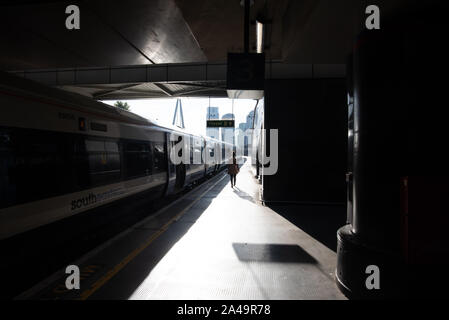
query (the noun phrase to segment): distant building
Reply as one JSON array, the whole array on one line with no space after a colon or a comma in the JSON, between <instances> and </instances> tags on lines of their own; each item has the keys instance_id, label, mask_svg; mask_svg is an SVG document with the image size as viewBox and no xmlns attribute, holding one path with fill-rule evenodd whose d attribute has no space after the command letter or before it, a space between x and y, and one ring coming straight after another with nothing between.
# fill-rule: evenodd
<instances>
[{"instance_id":1,"label":"distant building","mask_svg":"<svg viewBox=\"0 0 449 320\"><path fill-rule=\"evenodd\" d=\"M209 107L207 108L207 112L206 119L209 120L219 120L219 108L217 107ZM206 128L206 136L220 140L220 135L219 128Z\"/></svg>"},{"instance_id":2,"label":"distant building","mask_svg":"<svg viewBox=\"0 0 449 320\"><path fill-rule=\"evenodd\" d=\"M221 128L221 135L222 139L221 140L226 142L234 144L235 142L235 136L234 138L235 132L235 128ZM235 119L235 118L234 114L230 113L228 114L223 115L222 120L231 120Z\"/></svg>"},{"instance_id":3,"label":"distant building","mask_svg":"<svg viewBox=\"0 0 449 320\"><path fill-rule=\"evenodd\" d=\"M236 137L237 146L241 151L243 155L248 156L252 141L252 131L247 129L253 129L254 111L252 111L247 115L246 119L246 123L240 123L239 126L239 130Z\"/></svg>"},{"instance_id":4,"label":"distant building","mask_svg":"<svg viewBox=\"0 0 449 320\"><path fill-rule=\"evenodd\" d=\"M237 149L239 154L246 155L245 145L247 146L247 137L244 136L244 132L246 131L246 123L240 123L238 127L238 129L235 134L236 148Z\"/></svg>"},{"instance_id":5,"label":"distant building","mask_svg":"<svg viewBox=\"0 0 449 320\"><path fill-rule=\"evenodd\" d=\"M253 125L254 117L254 110L252 110L247 116L246 127L247 125L246 129L252 129Z\"/></svg>"}]
</instances>

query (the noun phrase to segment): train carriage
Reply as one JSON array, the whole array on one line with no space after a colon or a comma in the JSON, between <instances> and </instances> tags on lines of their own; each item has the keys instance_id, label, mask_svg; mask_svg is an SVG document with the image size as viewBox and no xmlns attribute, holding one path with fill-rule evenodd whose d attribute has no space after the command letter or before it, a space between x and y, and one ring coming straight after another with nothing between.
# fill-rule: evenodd
<instances>
[{"instance_id":1,"label":"train carriage","mask_svg":"<svg viewBox=\"0 0 449 320\"><path fill-rule=\"evenodd\" d=\"M144 193L147 200L160 198L183 190L186 186L217 172L230 157L229 149L233 147L213 139L191 134L183 130L162 126L134 114L73 93L43 86L25 79L2 73L0 77L0 106L3 110L0 120L0 240L79 213L89 211L131 196ZM169 139L174 135L189 140L190 161L175 165L170 160L170 153L175 144ZM212 160L206 161L205 153L212 150ZM227 156L216 150L228 150Z\"/></svg>"}]
</instances>

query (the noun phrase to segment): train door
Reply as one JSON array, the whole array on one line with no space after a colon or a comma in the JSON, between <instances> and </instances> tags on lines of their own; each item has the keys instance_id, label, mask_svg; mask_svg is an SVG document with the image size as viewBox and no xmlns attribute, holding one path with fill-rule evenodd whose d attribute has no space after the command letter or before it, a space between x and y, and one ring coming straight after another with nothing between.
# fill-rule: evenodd
<instances>
[{"instance_id":1,"label":"train door","mask_svg":"<svg viewBox=\"0 0 449 320\"><path fill-rule=\"evenodd\" d=\"M183 189L185 184L186 172L185 164L183 163L175 165L170 159L170 155L173 151L175 147L178 143L182 143L182 137L180 134L177 138L177 141L170 141L170 133L166 133L167 159L167 163L168 171L167 169L168 178L166 194L171 194L176 193ZM181 149L179 156L182 156L182 151Z\"/></svg>"}]
</instances>

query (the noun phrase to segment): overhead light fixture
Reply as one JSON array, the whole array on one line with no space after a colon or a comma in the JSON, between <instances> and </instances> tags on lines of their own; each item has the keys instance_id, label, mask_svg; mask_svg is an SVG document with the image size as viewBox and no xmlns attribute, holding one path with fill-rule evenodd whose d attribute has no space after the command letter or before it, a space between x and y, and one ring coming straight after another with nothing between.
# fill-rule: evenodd
<instances>
[{"instance_id":1,"label":"overhead light fixture","mask_svg":"<svg viewBox=\"0 0 449 320\"><path fill-rule=\"evenodd\" d=\"M264 41L263 37L264 33L264 24L258 21L256 21L256 47L257 53L262 53L263 51Z\"/></svg>"}]
</instances>

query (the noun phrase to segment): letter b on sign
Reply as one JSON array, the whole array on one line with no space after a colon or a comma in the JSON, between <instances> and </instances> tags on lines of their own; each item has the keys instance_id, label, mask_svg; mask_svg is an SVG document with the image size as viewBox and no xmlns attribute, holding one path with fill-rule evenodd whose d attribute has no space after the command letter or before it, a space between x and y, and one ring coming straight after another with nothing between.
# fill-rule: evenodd
<instances>
[{"instance_id":1,"label":"letter b on sign","mask_svg":"<svg viewBox=\"0 0 449 320\"><path fill-rule=\"evenodd\" d=\"M380 289L380 271L378 266L374 265L368 265L366 269L365 273L369 275L366 280L365 284L367 289L369 290L376 289L376 290Z\"/></svg>"}]
</instances>

